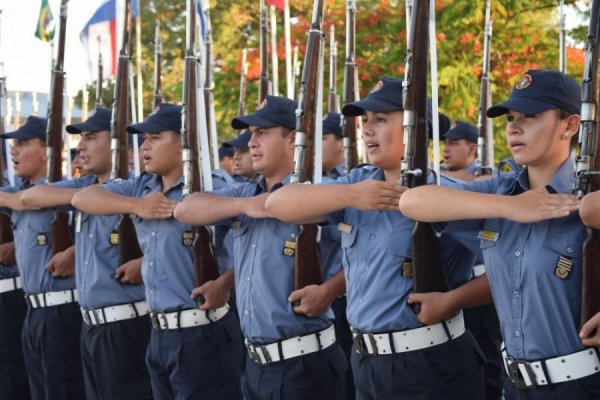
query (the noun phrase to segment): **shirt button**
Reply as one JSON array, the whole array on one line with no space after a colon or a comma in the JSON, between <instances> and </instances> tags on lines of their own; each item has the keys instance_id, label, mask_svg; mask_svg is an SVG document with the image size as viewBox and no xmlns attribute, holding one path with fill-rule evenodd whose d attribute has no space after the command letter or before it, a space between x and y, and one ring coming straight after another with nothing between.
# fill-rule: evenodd
<instances>
[{"instance_id":1,"label":"shirt button","mask_svg":"<svg viewBox=\"0 0 600 400\"><path fill-rule=\"evenodd\" d=\"M89 237L92 238L93 238L93 234L89 234Z\"/></svg>"},{"instance_id":2,"label":"shirt button","mask_svg":"<svg viewBox=\"0 0 600 400\"><path fill-rule=\"evenodd\" d=\"M518 329L516 332L515 330L515 335L516 337L520 337L521 335L521 333Z\"/></svg>"},{"instance_id":3,"label":"shirt button","mask_svg":"<svg viewBox=\"0 0 600 400\"><path fill-rule=\"evenodd\" d=\"M520 294L521 293L517 290L516 290L513 292L514 296L518 297Z\"/></svg>"},{"instance_id":4,"label":"shirt button","mask_svg":"<svg viewBox=\"0 0 600 400\"><path fill-rule=\"evenodd\" d=\"M247 315L249 314L249 311L246 310L245 312L244 310L244 314Z\"/></svg>"},{"instance_id":5,"label":"shirt button","mask_svg":"<svg viewBox=\"0 0 600 400\"><path fill-rule=\"evenodd\" d=\"M572 253L573 251L574 250L570 247L567 247L567 251L568 253Z\"/></svg>"},{"instance_id":6,"label":"shirt button","mask_svg":"<svg viewBox=\"0 0 600 400\"><path fill-rule=\"evenodd\" d=\"M515 256L519 257L521 254L522 253L518 250L514 252Z\"/></svg>"},{"instance_id":7,"label":"shirt button","mask_svg":"<svg viewBox=\"0 0 600 400\"><path fill-rule=\"evenodd\" d=\"M155 236L156 234L155 230L154 232L153 230L151 233L152 236Z\"/></svg>"},{"instance_id":8,"label":"shirt button","mask_svg":"<svg viewBox=\"0 0 600 400\"><path fill-rule=\"evenodd\" d=\"M151 260L149 263L150 266L153 266L154 264L153 260L152 262Z\"/></svg>"},{"instance_id":9,"label":"shirt button","mask_svg":"<svg viewBox=\"0 0 600 400\"><path fill-rule=\"evenodd\" d=\"M362 297L358 299L359 303L362 303L363 302L363 298Z\"/></svg>"},{"instance_id":10,"label":"shirt button","mask_svg":"<svg viewBox=\"0 0 600 400\"><path fill-rule=\"evenodd\" d=\"M370 240L372 240L376 238L376 235L373 233L369 236Z\"/></svg>"},{"instance_id":11,"label":"shirt button","mask_svg":"<svg viewBox=\"0 0 600 400\"><path fill-rule=\"evenodd\" d=\"M295 238L297 236L293 233L291 233L290 236L291 238Z\"/></svg>"},{"instance_id":12,"label":"shirt button","mask_svg":"<svg viewBox=\"0 0 600 400\"><path fill-rule=\"evenodd\" d=\"M252 246L252 248L255 248L256 246L257 245L253 243Z\"/></svg>"}]
</instances>

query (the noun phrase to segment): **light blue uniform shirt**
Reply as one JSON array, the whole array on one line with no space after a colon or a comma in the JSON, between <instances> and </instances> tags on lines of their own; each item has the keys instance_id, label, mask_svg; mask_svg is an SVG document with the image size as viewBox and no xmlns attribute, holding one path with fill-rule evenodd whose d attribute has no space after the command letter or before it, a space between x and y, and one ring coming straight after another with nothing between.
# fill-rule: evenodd
<instances>
[{"instance_id":1,"label":"light blue uniform shirt","mask_svg":"<svg viewBox=\"0 0 600 400\"><path fill-rule=\"evenodd\" d=\"M320 251L321 260L326 267L327 273L326 279L329 279L339 272L342 268L341 232L337 228L337 226L325 225L320 227L321 230ZM344 175L344 169L343 164L339 164L328 174L327 178L332 179L336 179Z\"/></svg>"},{"instance_id":2,"label":"light blue uniform shirt","mask_svg":"<svg viewBox=\"0 0 600 400\"><path fill-rule=\"evenodd\" d=\"M233 234L227 226L217 226L215 229L215 253L221 274L232 268L234 264L233 249ZM237 185L241 183L235 181L224 169L216 169L212 174L213 191L220 190L229 185Z\"/></svg>"},{"instance_id":3,"label":"light blue uniform shirt","mask_svg":"<svg viewBox=\"0 0 600 400\"><path fill-rule=\"evenodd\" d=\"M414 223L398 211L362 211L352 208L348 208L331 213L327 217L330 224L340 229L343 254L342 258L346 282L346 291L348 303L347 312L348 321L353 328L363 331L375 332L396 331L416 328L422 325L406 301L413 288L413 277L404 277L403 263L412 261L411 235ZM450 286L454 287L467 281L470 275L475 258L472 253L455 242L449 244L442 235L441 251ZM367 165L354 168L348 175L333 181L324 181L325 184L353 184L367 179L384 180L383 170Z\"/></svg>"},{"instance_id":4,"label":"light blue uniform shirt","mask_svg":"<svg viewBox=\"0 0 600 400\"><path fill-rule=\"evenodd\" d=\"M181 223L173 218L163 219L144 219L134 216L133 219L143 255L142 272L146 290L146 300L150 309L155 312L170 312L178 310L197 308L195 302L190 296L194 287L195 279L193 256L193 246L183 237L193 232L193 227ZM162 192L162 178L157 175L143 175L126 181L108 183L103 186L107 191L130 197L144 197L152 192ZM177 182L163 194L168 198L179 202L182 198L183 176Z\"/></svg>"},{"instance_id":5,"label":"light blue uniform shirt","mask_svg":"<svg viewBox=\"0 0 600 400\"><path fill-rule=\"evenodd\" d=\"M299 315L294 313L288 297L293 290L295 255L284 255L285 248L296 242L299 229L298 225L288 224L272 218L253 219L243 214L234 219L223 221L218 225L231 225L234 233L235 273L235 282L237 303L242 331L245 337L253 343L268 343L300 335L304 335L324 329L330 325L334 315L330 309L322 315L313 318ZM256 182L249 182L236 186L229 186L213 194L230 197L251 197L265 192L264 178ZM273 186L273 191L289 182L289 176L281 182ZM323 270L323 275L327 277L327 271Z\"/></svg>"},{"instance_id":6,"label":"light blue uniform shirt","mask_svg":"<svg viewBox=\"0 0 600 400\"><path fill-rule=\"evenodd\" d=\"M15 264L0 264L0 280L4 279L13 278L19 275L17 265ZM7 208L0 208L0 212L6 215L10 218L12 210ZM3 188L7 188L10 186L7 178L5 176L3 183ZM6 169L4 173L6 176ZM12 227L11 228L12 231Z\"/></svg>"},{"instance_id":7,"label":"light blue uniform shirt","mask_svg":"<svg viewBox=\"0 0 600 400\"><path fill-rule=\"evenodd\" d=\"M120 265L120 253L118 244L111 244L110 238L111 232L118 232L121 215L92 215L76 210L75 226L76 266L76 281L79 305L86 308L96 308L142 301L145 296L143 284L134 285L121 283L115 279L115 271ZM97 180L95 174L80 178L52 183L53 186L64 188L79 189L95 184Z\"/></svg>"},{"instance_id":8,"label":"light blue uniform shirt","mask_svg":"<svg viewBox=\"0 0 600 400\"><path fill-rule=\"evenodd\" d=\"M471 232L470 237L480 242L488 277L501 324L502 333L508 353L516 359L535 360L569 354L583 349L578 333L581 293L582 244L585 236L585 229L577 212L573 212L569 216L530 224L522 224L503 219L469 220L449 223L445 232ZM460 188L474 192L516 195L529 189L527 169L518 172L505 173L489 180L458 183ZM571 194L574 181L574 163L572 158L568 158L559 169L548 186L550 191Z\"/></svg>"},{"instance_id":9,"label":"light blue uniform shirt","mask_svg":"<svg viewBox=\"0 0 600 400\"><path fill-rule=\"evenodd\" d=\"M15 245L17 265L22 280L24 293L32 294L53 291L61 291L75 288L75 277L55 278L46 270L46 266L52 255L51 223L54 217L54 209L45 208L40 210L18 211L13 211L11 216ZM30 186L28 181L24 181L21 186L14 186L1 189L6 192L15 193ZM45 176L34 182L35 185L45 183Z\"/></svg>"}]
</instances>

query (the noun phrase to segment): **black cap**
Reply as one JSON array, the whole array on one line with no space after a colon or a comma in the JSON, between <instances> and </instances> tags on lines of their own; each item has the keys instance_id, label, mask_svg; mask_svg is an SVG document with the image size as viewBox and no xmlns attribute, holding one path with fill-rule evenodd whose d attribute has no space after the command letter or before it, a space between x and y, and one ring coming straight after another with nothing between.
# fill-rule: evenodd
<instances>
[{"instance_id":1,"label":"black cap","mask_svg":"<svg viewBox=\"0 0 600 400\"><path fill-rule=\"evenodd\" d=\"M575 80L569 76L558 71L550 70L528 70L520 79L512 90L509 99L491 107L487 111L487 116L491 118L497 117L505 114L510 110L525 114L534 114L543 112L552 109L561 109L574 114L579 114L581 109L581 92L579 86Z\"/></svg>"},{"instance_id":2,"label":"black cap","mask_svg":"<svg viewBox=\"0 0 600 400\"><path fill-rule=\"evenodd\" d=\"M182 107L178 105L170 103L160 103L154 113L148 116L144 122L133 124L127 127L127 132L135 134L154 133L170 130L181 133L182 119L181 113Z\"/></svg>"},{"instance_id":3,"label":"black cap","mask_svg":"<svg viewBox=\"0 0 600 400\"><path fill-rule=\"evenodd\" d=\"M366 111L377 112L384 112L399 111L403 110L403 92L402 79L387 77L382 77L377 83L366 98L346 105L342 109L342 115L350 117L363 115Z\"/></svg>"},{"instance_id":4,"label":"black cap","mask_svg":"<svg viewBox=\"0 0 600 400\"><path fill-rule=\"evenodd\" d=\"M218 150L219 161L226 157L233 157L234 155L234 148L230 146L222 145L221 145Z\"/></svg>"},{"instance_id":5,"label":"black cap","mask_svg":"<svg viewBox=\"0 0 600 400\"><path fill-rule=\"evenodd\" d=\"M340 138L342 138L341 118L341 114L333 112L330 112L323 116L322 127L322 134L333 134Z\"/></svg>"},{"instance_id":6,"label":"black cap","mask_svg":"<svg viewBox=\"0 0 600 400\"><path fill-rule=\"evenodd\" d=\"M248 130L242 130L236 138L224 143L223 146L229 146L235 149L239 149L246 150L250 147L249 146L248 144L251 138L251 132Z\"/></svg>"},{"instance_id":7,"label":"black cap","mask_svg":"<svg viewBox=\"0 0 600 400\"><path fill-rule=\"evenodd\" d=\"M97 108L93 114L85 121L79 124L66 125L66 132L73 134L78 134L83 132L87 132L110 131L111 127L111 116L112 112L111 109L105 108Z\"/></svg>"},{"instance_id":8,"label":"black cap","mask_svg":"<svg viewBox=\"0 0 600 400\"><path fill-rule=\"evenodd\" d=\"M46 141L47 119L34 116L29 116L25 124L15 131L6 133L0 136L4 139L8 139L27 140L37 138L43 141Z\"/></svg>"},{"instance_id":9,"label":"black cap","mask_svg":"<svg viewBox=\"0 0 600 400\"><path fill-rule=\"evenodd\" d=\"M461 121L456 121L454 127L449 130L442 138L452 140L464 139L470 142L477 143L478 141L478 132L477 128L473 125L469 123Z\"/></svg>"},{"instance_id":10,"label":"black cap","mask_svg":"<svg viewBox=\"0 0 600 400\"><path fill-rule=\"evenodd\" d=\"M296 125L296 118L295 113L298 106L297 102L288 98L268 95L258 108L253 114L235 117L231 123L233 128L239 130L248 128L250 126L255 126L260 128L264 128L278 126L282 126L291 129L295 129Z\"/></svg>"}]
</instances>

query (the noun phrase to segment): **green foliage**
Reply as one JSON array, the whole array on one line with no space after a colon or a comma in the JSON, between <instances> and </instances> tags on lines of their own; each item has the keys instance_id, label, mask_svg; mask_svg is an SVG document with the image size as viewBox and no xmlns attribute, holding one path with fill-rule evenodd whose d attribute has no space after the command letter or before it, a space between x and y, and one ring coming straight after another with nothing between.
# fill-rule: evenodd
<instances>
[{"instance_id":1,"label":"green foliage","mask_svg":"<svg viewBox=\"0 0 600 400\"><path fill-rule=\"evenodd\" d=\"M558 43L559 31L558 0L492 0L493 36L491 50L492 101L497 102L506 98L515 82L529 68L558 69ZM436 18L440 104L441 109L452 118L475 122L477 118L483 50L484 0L436 0ZM237 112L242 48L248 48L248 82L247 103L249 112L255 109L258 97L259 53L259 2L255 0L212 0L211 11L213 46L215 58L215 105L220 141L226 140L236 134L229 124ZM381 76L403 76L406 48L405 17L405 2L398 0L361 0L357 2L356 25L356 58L358 63L361 96L365 96ZM144 83L145 115L150 112L153 84L154 21L157 17L161 23L161 36L163 43L163 68L162 89L165 101L181 102L185 36L185 1L141 0L142 12L143 79ZM326 0L324 31L328 34L330 24L334 24L338 48L337 92L343 94L343 66L345 54L345 0ZM312 12L312 0L290 0L291 16L297 19L291 30L292 46L298 46L301 60L305 50L307 33ZM279 93L285 93L285 70L283 28L283 12L277 11L278 25ZM581 50L569 49L568 72L579 81L582 75L583 57ZM503 135L504 120L494 120L496 143L496 158L500 159L509 155ZM583 27L573 31L573 38L580 43L585 39L587 28ZM325 62L325 82L327 82L329 63ZM326 40L326 54L330 44Z\"/></svg>"}]
</instances>

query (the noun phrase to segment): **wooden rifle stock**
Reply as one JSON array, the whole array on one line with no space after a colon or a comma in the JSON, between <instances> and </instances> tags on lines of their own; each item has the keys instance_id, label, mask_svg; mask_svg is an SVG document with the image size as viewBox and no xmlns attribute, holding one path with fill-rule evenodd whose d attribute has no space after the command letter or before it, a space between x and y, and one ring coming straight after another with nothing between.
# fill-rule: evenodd
<instances>
[{"instance_id":1,"label":"wooden rifle stock","mask_svg":"<svg viewBox=\"0 0 600 400\"><path fill-rule=\"evenodd\" d=\"M587 193L597 191L600 187L599 173L600 161L600 142L598 138L598 99L600 87L598 64L600 53L598 47L600 35L600 1L594 0L592 3L588 36L586 46L586 54L582 90L581 124L579 138L580 151L576 161L576 176L575 193L581 198ZM600 245L600 232L596 229L588 229L586 239L583 245L582 273L581 324L586 322L600 310Z\"/></svg>"},{"instance_id":2,"label":"wooden rifle stock","mask_svg":"<svg viewBox=\"0 0 600 400\"><path fill-rule=\"evenodd\" d=\"M157 19L155 29L155 43L154 62L155 66L154 75L154 84L153 105L153 109L157 108L159 104L163 102L163 99L161 91L162 63L162 42L160 38L160 23Z\"/></svg>"},{"instance_id":3,"label":"wooden rifle stock","mask_svg":"<svg viewBox=\"0 0 600 400\"><path fill-rule=\"evenodd\" d=\"M7 97L6 80L6 76L0 76L0 135L6 133L6 103ZM8 243L14 241L10 219L8 215L0 213L0 244ZM0 187L4 185L4 158L3 146L0 146Z\"/></svg>"},{"instance_id":4,"label":"wooden rifle stock","mask_svg":"<svg viewBox=\"0 0 600 400\"><path fill-rule=\"evenodd\" d=\"M62 0L60 10L60 26L58 40L58 52L52 72L51 87L47 118L47 144L48 174L47 179L49 183L60 181L62 178L62 151L63 143L62 139L63 131L63 106L65 73L63 69L65 46L65 39L67 16L67 0ZM63 251L73 245L70 228L68 223L69 217L66 211L55 212L51 225L52 251L53 255Z\"/></svg>"},{"instance_id":5,"label":"wooden rifle stock","mask_svg":"<svg viewBox=\"0 0 600 400\"><path fill-rule=\"evenodd\" d=\"M344 73L344 105L357 101L356 94L356 90L357 84L356 80L357 72L357 67L355 59L355 22L356 0L346 0L346 55ZM351 169L355 167L358 163L357 134L357 121L356 117L342 117L342 132L344 152L344 171L347 175Z\"/></svg>"},{"instance_id":6,"label":"wooden rifle stock","mask_svg":"<svg viewBox=\"0 0 600 400\"><path fill-rule=\"evenodd\" d=\"M128 155L127 141L128 137L126 130L128 118L129 84L128 80L130 55L129 46L131 27L131 0L126 0L125 7L122 44L118 59L111 119L111 141L112 161L111 180L122 179L126 180L129 176ZM133 223L128 214L123 214L119 224L119 241L120 265L137 258L141 258L143 254L139 245Z\"/></svg>"},{"instance_id":7,"label":"wooden rifle stock","mask_svg":"<svg viewBox=\"0 0 600 400\"><path fill-rule=\"evenodd\" d=\"M492 175L494 167L493 150L493 135L486 112L491 102L491 93L489 77L490 61L490 50L492 34L491 7L491 0L486 0L485 13L484 44L484 48L482 72L480 96L477 127L478 129L478 150L477 167L475 173L476 176L487 176Z\"/></svg>"},{"instance_id":8,"label":"wooden rifle stock","mask_svg":"<svg viewBox=\"0 0 600 400\"><path fill-rule=\"evenodd\" d=\"M291 178L291 183L301 183L312 179L314 167L314 145L316 121L316 109L322 105L317 104L317 96L321 50L321 40L323 40L322 23L324 8L324 0L315 0L313 4L313 17L309 33L302 78L299 95L298 108L296 115L296 128L294 166L294 171ZM317 240L318 227L313 224L301 225L297 240L295 259L294 291L310 285L323 283Z\"/></svg>"},{"instance_id":9,"label":"wooden rifle stock","mask_svg":"<svg viewBox=\"0 0 600 400\"><path fill-rule=\"evenodd\" d=\"M405 155L402 161L401 174L401 185L410 188L427 184L428 156L428 138L426 113L427 103L427 63L428 41L429 0L418 0L413 4L407 52L406 73L403 95L405 148ZM431 224L416 221L412 235L413 291L417 293L448 291L448 284L445 270L441 262L439 240ZM414 307L417 314L420 310L419 304Z\"/></svg>"},{"instance_id":10,"label":"wooden rifle stock","mask_svg":"<svg viewBox=\"0 0 600 400\"><path fill-rule=\"evenodd\" d=\"M330 27L330 74L329 83L328 106L328 111L338 113L340 112L339 97L337 93L336 85L337 77L337 43L335 39L335 26L332 24Z\"/></svg>"},{"instance_id":11,"label":"wooden rifle stock","mask_svg":"<svg viewBox=\"0 0 600 400\"><path fill-rule=\"evenodd\" d=\"M265 0L260 0L260 68L259 91L259 106L263 102L268 94L270 94L270 84L268 72L269 68L268 61L267 44L268 32L268 8L265 4Z\"/></svg>"},{"instance_id":12,"label":"wooden rifle stock","mask_svg":"<svg viewBox=\"0 0 600 400\"><path fill-rule=\"evenodd\" d=\"M98 57L98 69L97 74L96 91L96 95L95 108L104 107L102 95L103 93L103 60L101 51L99 50ZM100 50L101 48L100 43L101 39L99 35L98 39L99 45Z\"/></svg>"},{"instance_id":13,"label":"wooden rifle stock","mask_svg":"<svg viewBox=\"0 0 600 400\"><path fill-rule=\"evenodd\" d=\"M187 0L186 41L183 94L181 139L183 148L182 155L184 171L184 182L183 193L184 197L193 192L201 192L200 166L198 150L199 138L197 124L197 74L198 59L194 51L196 33L195 10L195 0ZM216 280L220 275L217 261L213 250L211 232L206 226L196 226L194 230L193 252L195 272L195 284L197 288L210 280ZM201 295L196 298L198 304L203 304L205 300Z\"/></svg>"}]
</instances>

